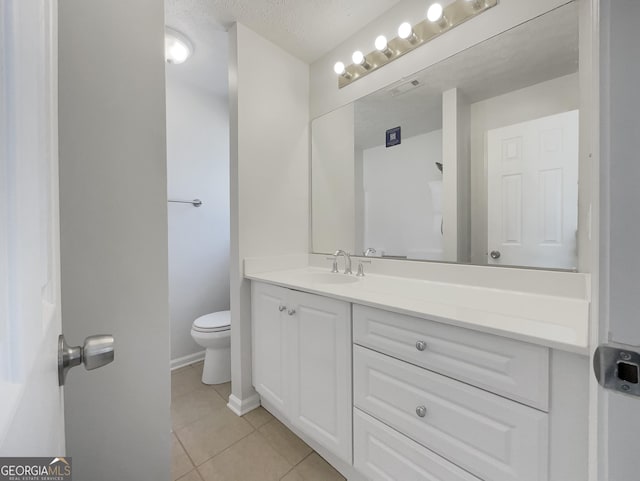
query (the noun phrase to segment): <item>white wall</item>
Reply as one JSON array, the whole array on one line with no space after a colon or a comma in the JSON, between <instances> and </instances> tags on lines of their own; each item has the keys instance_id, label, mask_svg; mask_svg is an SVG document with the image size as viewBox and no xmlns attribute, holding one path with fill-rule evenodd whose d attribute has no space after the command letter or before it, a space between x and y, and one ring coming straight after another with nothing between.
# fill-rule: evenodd
<instances>
[{"instance_id":1,"label":"white wall","mask_svg":"<svg viewBox=\"0 0 640 481\"><path fill-rule=\"evenodd\" d=\"M459 26L452 31L433 40L426 46L418 48L369 75L342 89L338 89L336 76L333 70L334 63L339 60L348 64L354 50L360 49L366 53L372 51L374 39L382 33L389 38L396 37L398 25L404 21L409 21L414 24L424 19L426 5L423 0L402 0L388 11L311 65L310 85L311 93L310 101L311 117L315 118L338 107L346 104L393 83L455 54L469 47L566 3L566 0L512 0L499 2L498 6Z\"/></svg>"},{"instance_id":2,"label":"white wall","mask_svg":"<svg viewBox=\"0 0 640 481\"><path fill-rule=\"evenodd\" d=\"M115 338L115 361L90 373L79 367L69 374L64 390L68 455L73 457L74 480L107 480L168 481L170 477L170 406L167 218L166 185L165 89L163 52L164 38L164 7L160 0L131 0L123 3L97 0L66 0L59 2L59 137L63 332L71 345L81 344L87 335L112 333Z\"/></svg>"},{"instance_id":3,"label":"white wall","mask_svg":"<svg viewBox=\"0 0 640 481\"><path fill-rule=\"evenodd\" d=\"M243 279L243 258L254 256L272 256L309 253L309 66L240 24L236 24L229 31L230 148L231 168L231 243L232 393L229 406L239 412L254 406L257 401L251 381L250 283Z\"/></svg>"},{"instance_id":4,"label":"white wall","mask_svg":"<svg viewBox=\"0 0 640 481\"><path fill-rule=\"evenodd\" d=\"M364 248L369 247L375 248L378 254L405 256L414 259L442 259L441 211L434 204L429 182L442 181L442 176L434 162L442 162L442 129L404 139L399 145L388 148L384 145L363 150L363 184L365 200Z\"/></svg>"},{"instance_id":5,"label":"white wall","mask_svg":"<svg viewBox=\"0 0 640 481\"><path fill-rule=\"evenodd\" d=\"M171 322L171 359L176 360L203 350L192 339L190 332L193 319L208 313L229 309L229 123L228 98L203 89L185 79L180 65L167 64L166 70L168 198L182 200L201 199L204 205L196 209L189 204L168 203L169 273L169 298ZM226 86L227 76L220 78L210 78L209 82Z\"/></svg>"},{"instance_id":6,"label":"white wall","mask_svg":"<svg viewBox=\"0 0 640 481\"><path fill-rule=\"evenodd\" d=\"M339 249L354 253L356 248L354 227L356 223L354 190L357 181L356 177L354 134L354 104L349 104L315 120L312 124L312 226L312 252L332 253Z\"/></svg>"},{"instance_id":7,"label":"white wall","mask_svg":"<svg viewBox=\"0 0 640 481\"><path fill-rule=\"evenodd\" d=\"M471 261L475 264L485 264L487 247L487 175L486 158L487 154L486 133L489 130L572 110L578 109L580 105L579 98L580 93L577 73L548 81L479 102L471 104L471 250Z\"/></svg>"}]
</instances>

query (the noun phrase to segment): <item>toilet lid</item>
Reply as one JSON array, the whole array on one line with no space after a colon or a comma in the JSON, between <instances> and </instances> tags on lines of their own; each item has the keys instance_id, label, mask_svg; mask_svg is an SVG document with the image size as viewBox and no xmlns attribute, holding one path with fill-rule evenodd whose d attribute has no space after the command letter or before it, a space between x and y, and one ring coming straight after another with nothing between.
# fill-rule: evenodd
<instances>
[{"instance_id":1,"label":"toilet lid","mask_svg":"<svg viewBox=\"0 0 640 481\"><path fill-rule=\"evenodd\" d=\"M208 314L200 317L195 320L193 324L193 328L202 331L217 331L228 330L230 327L230 311L221 311Z\"/></svg>"}]
</instances>

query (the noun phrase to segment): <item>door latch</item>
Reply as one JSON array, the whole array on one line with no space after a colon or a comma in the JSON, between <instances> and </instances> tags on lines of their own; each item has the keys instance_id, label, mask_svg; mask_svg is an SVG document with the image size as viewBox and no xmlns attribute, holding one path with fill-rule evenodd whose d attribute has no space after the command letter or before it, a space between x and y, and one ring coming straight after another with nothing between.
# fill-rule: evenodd
<instances>
[{"instance_id":1,"label":"door latch","mask_svg":"<svg viewBox=\"0 0 640 481\"><path fill-rule=\"evenodd\" d=\"M114 360L114 337L110 335L97 335L86 338L83 346L78 346L72 347L67 344L63 335L59 335L58 368L59 385L63 386L65 382L67 373L71 368L83 363L86 370L91 370L96 369L110 363Z\"/></svg>"},{"instance_id":2,"label":"door latch","mask_svg":"<svg viewBox=\"0 0 640 481\"><path fill-rule=\"evenodd\" d=\"M604 388L636 396L640 396L640 352L622 347L610 345L600 345L595 351L593 363L596 377L600 385Z\"/></svg>"}]
</instances>

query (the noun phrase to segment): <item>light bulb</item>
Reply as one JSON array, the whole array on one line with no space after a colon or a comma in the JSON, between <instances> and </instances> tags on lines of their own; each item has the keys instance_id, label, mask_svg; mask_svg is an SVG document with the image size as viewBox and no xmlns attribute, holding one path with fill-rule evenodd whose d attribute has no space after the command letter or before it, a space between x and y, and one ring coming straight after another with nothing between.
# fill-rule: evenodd
<instances>
[{"instance_id":1,"label":"light bulb","mask_svg":"<svg viewBox=\"0 0 640 481\"><path fill-rule=\"evenodd\" d=\"M372 65L368 62L365 56L361 51L358 50L353 53L352 58L353 63L362 67L367 70L371 69Z\"/></svg>"},{"instance_id":2,"label":"light bulb","mask_svg":"<svg viewBox=\"0 0 640 481\"><path fill-rule=\"evenodd\" d=\"M188 57L190 52L186 46L180 43L176 42L169 48L168 55L169 59L171 59L171 63L178 64L183 63Z\"/></svg>"},{"instance_id":3,"label":"light bulb","mask_svg":"<svg viewBox=\"0 0 640 481\"><path fill-rule=\"evenodd\" d=\"M392 57L394 52L388 47L388 43L386 37L382 35L381 35L376 38L375 43L375 48L382 53L389 59Z\"/></svg>"},{"instance_id":4,"label":"light bulb","mask_svg":"<svg viewBox=\"0 0 640 481\"><path fill-rule=\"evenodd\" d=\"M398 36L402 39L408 39L413 34L413 30L411 24L407 22L404 22L399 26L398 31Z\"/></svg>"},{"instance_id":5,"label":"light bulb","mask_svg":"<svg viewBox=\"0 0 640 481\"><path fill-rule=\"evenodd\" d=\"M193 47L189 39L182 34L166 26L165 31L165 59L167 63L176 64L180 64L186 61L193 53Z\"/></svg>"},{"instance_id":6,"label":"light bulb","mask_svg":"<svg viewBox=\"0 0 640 481\"><path fill-rule=\"evenodd\" d=\"M375 43L375 48L379 51L384 52L388 47L387 38L383 35L381 35L376 38Z\"/></svg>"},{"instance_id":7,"label":"light bulb","mask_svg":"<svg viewBox=\"0 0 640 481\"><path fill-rule=\"evenodd\" d=\"M442 5L438 3L434 3L428 8L427 13L427 19L432 22L436 22L440 20L442 18L443 14L443 9Z\"/></svg>"},{"instance_id":8,"label":"light bulb","mask_svg":"<svg viewBox=\"0 0 640 481\"><path fill-rule=\"evenodd\" d=\"M349 80L353 77L352 76L348 71L347 73L344 63L339 61L335 63L334 67L334 71L337 75L341 76L346 79Z\"/></svg>"}]
</instances>

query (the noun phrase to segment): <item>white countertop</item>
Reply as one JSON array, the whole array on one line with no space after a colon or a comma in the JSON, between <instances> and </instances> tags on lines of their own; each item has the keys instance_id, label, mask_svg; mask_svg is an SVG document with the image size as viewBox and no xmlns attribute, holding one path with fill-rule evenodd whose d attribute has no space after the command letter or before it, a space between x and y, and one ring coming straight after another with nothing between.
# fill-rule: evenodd
<instances>
[{"instance_id":1,"label":"white countertop","mask_svg":"<svg viewBox=\"0 0 640 481\"><path fill-rule=\"evenodd\" d=\"M524 341L566 351L588 354L589 330L589 301L584 299L515 291L377 274L368 274L349 283L329 283L318 279L318 274L326 278L330 273L330 269L314 267L304 267L285 270L257 271L245 270L245 278L260 281L355 303L379 308ZM332 274L337 277L346 274Z\"/></svg>"}]
</instances>

